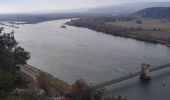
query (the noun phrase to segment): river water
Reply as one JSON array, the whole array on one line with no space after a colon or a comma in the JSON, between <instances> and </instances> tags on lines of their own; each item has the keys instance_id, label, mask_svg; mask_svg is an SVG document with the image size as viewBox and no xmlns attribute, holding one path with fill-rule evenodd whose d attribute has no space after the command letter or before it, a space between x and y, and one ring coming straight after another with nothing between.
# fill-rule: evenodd
<instances>
[{"instance_id":1,"label":"river water","mask_svg":"<svg viewBox=\"0 0 170 100\"><path fill-rule=\"evenodd\" d=\"M170 62L170 48L162 45L143 42L132 39L117 37L90 30L85 28L81 28L72 26L67 26L67 28L61 28L62 24L69 21L69 19L64 20L49 21L37 24L19 25L20 29L15 29L7 28L7 31L11 30L15 30L15 37L19 42L21 46L31 53L31 58L28 63L53 75L69 83L73 83L77 79L83 79L90 83L94 84L108 80L133 72L140 71L140 63L146 63L150 64L154 66L165 64ZM127 96L131 100L170 100L170 69L167 68L157 72L151 73L152 79L150 82L142 82L137 78L132 79L115 84L111 86L107 87L109 95L118 95ZM166 83L165 87L161 86L163 81L167 82Z\"/></svg>"}]
</instances>

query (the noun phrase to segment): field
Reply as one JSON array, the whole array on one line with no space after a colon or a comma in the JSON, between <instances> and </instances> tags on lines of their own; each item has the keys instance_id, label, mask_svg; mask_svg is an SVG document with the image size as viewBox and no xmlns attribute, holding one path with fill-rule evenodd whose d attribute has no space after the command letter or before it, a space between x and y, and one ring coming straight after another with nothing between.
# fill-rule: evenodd
<instances>
[{"instance_id":1,"label":"field","mask_svg":"<svg viewBox=\"0 0 170 100\"><path fill-rule=\"evenodd\" d=\"M143 19L142 22L142 24L138 24L137 25L136 20L128 21L124 21L108 22L108 24L109 24L117 26L120 26L126 28L140 28L143 30L137 31L133 31L132 34L140 36L149 36L159 39L163 40L170 39L170 21L165 20L161 19Z\"/></svg>"},{"instance_id":2,"label":"field","mask_svg":"<svg viewBox=\"0 0 170 100\"><path fill-rule=\"evenodd\" d=\"M155 28L156 29L161 29L161 30L170 32L170 21L165 20L161 19L143 19L142 22L144 23L140 24L138 24L137 25L136 20L128 21L123 21L109 22L109 24L111 24L120 26L128 28L135 27L142 27L143 29L152 30Z\"/></svg>"}]
</instances>

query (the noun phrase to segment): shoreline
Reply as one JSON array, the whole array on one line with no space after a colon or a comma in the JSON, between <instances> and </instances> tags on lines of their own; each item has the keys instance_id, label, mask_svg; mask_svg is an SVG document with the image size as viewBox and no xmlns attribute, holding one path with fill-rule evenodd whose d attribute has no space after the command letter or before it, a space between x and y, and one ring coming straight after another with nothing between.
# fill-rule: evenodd
<instances>
[{"instance_id":1,"label":"shoreline","mask_svg":"<svg viewBox=\"0 0 170 100\"><path fill-rule=\"evenodd\" d=\"M64 81L54 77L48 73L45 72L30 65L21 65L20 67L20 71L28 76L30 77L28 78L32 78L32 79L31 83L30 81L28 85L33 86L35 87L28 87L28 89L38 90L42 89L45 90L48 95L53 96L53 97L57 95L58 96L62 96L66 93L68 93L71 89L71 85Z\"/></svg>"},{"instance_id":2,"label":"shoreline","mask_svg":"<svg viewBox=\"0 0 170 100\"><path fill-rule=\"evenodd\" d=\"M64 24L66 24L70 26L80 27L85 28L98 32L102 32L102 33L114 36L127 38L134 39L140 41L146 42L148 43L159 44L164 45L168 47L170 47L170 42L169 44L168 40L164 40L158 39L148 36L149 37L144 36L136 35L131 32L127 31L128 30L124 28L126 31L122 32L121 31L119 32L114 32L114 31L112 32L108 31L110 32L105 32L107 31L100 29L104 27L104 28L107 26L102 25L104 26L95 26L92 21L91 23L90 21L84 24L84 22L80 22L80 24L77 20L73 20L71 21ZM101 24L99 23L97 22L97 24ZM118 27L120 26L116 26L114 27ZM120 27L120 28L124 29L121 27ZM81 20L80 18L79 20Z\"/></svg>"}]
</instances>

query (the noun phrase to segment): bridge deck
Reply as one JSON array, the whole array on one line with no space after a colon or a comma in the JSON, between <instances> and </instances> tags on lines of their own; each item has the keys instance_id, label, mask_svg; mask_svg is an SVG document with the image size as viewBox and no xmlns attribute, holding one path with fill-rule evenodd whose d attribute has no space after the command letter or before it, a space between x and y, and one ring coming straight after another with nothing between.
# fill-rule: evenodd
<instances>
[{"instance_id":1,"label":"bridge deck","mask_svg":"<svg viewBox=\"0 0 170 100\"><path fill-rule=\"evenodd\" d=\"M99 84L92 86L95 88L100 88L113 84L123 81L129 79L139 76L141 72L139 71L137 72L128 74L117 78L112 80L103 82ZM151 68L150 71L151 72L163 69L169 67L170 67L170 63L168 64L159 66Z\"/></svg>"}]
</instances>

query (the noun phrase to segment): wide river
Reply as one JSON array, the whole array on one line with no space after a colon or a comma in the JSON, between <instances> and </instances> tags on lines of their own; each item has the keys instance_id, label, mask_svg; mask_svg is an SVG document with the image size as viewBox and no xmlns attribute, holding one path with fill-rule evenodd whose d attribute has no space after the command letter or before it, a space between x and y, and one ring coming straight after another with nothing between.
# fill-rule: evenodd
<instances>
[{"instance_id":1,"label":"wide river","mask_svg":"<svg viewBox=\"0 0 170 100\"><path fill-rule=\"evenodd\" d=\"M143 42L132 39L117 37L97 32L84 28L80 28L71 26L67 26L67 28L61 28L62 24L69 21L69 19L64 20L49 21L37 24L20 25L20 29L15 29L15 35L16 39L20 42L20 45L24 47L27 51L31 52L31 58L28 63L53 75L71 84L77 79L83 79L90 83L97 83L112 79L126 74L140 70L140 63L146 63L150 64L154 66L165 64L170 62L170 48L162 45ZM108 87L109 94L114 95L118 95L127 96L131 100L170 100L170 69L168 68L151 74L152 78L151 82L145 83L141 82L138 77L136 78L121 82ZM162 86L162 82L167 82L165 87ZM7 31L12 29L8 27Z\"/></svg>"}]
</instances>

